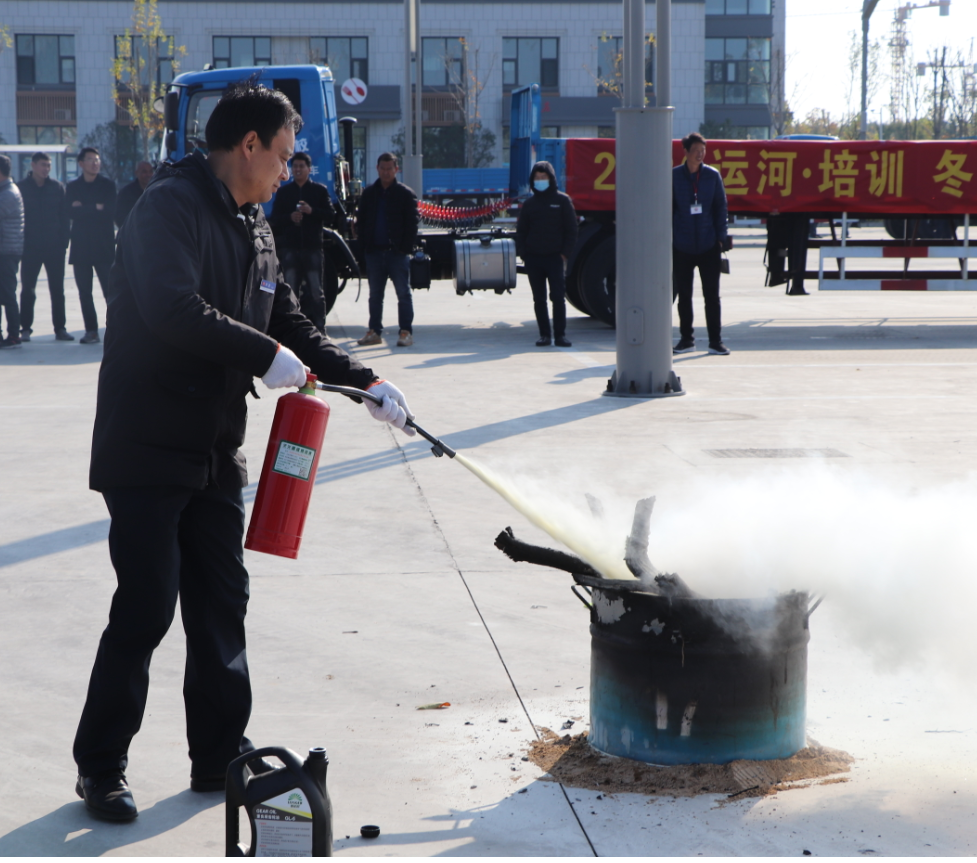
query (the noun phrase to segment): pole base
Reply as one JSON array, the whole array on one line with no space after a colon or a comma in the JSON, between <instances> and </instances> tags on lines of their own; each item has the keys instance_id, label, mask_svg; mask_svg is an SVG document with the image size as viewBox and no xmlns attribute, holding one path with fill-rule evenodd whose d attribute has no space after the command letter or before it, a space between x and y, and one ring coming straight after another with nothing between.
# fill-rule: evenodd
<instances>
[{"instance_id":1,"label":"pole base","mask_svg":"<svg viewBox=\"0 0 977 863\"><path fill-rule=\"evenodd\" d=\"M637 392L619 392L606 390L601 393L602 396L611 397L639 399L646 399L665 398L686 395L687 391L683 390L664 392L641 393Z\"/></svg>"},{"instance_id":2,"label":"pole base","mask_svg":"<svg viewBox=\"0 0 977 863\"><path fill-rule=\"evenodd\" d=\"M612 377L608 379L606 389L602 392L602 396L626 398L663 398L686 395L686 391L682 386L681 378L670 370L666 381L660 391L642 391L638 389L638 382L632 379L623 387L617 369ZM629 379L625 377L625 382Z\"/></svg>"}]
</instances>

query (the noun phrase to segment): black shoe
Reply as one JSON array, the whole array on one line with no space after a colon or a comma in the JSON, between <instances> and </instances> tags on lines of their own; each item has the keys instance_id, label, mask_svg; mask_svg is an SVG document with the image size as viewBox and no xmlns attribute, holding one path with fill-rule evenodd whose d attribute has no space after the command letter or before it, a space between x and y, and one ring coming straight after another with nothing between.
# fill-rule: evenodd
<instances>
[{"instance_id":1,"label":"black shoe","mask_svg":"<svg viewBox=\"0 0 977 863\"><path fill-rule=\"evenodd\" d=\"M74 341L75 337L69 333L68 333L66 329L58 329L55 333L55 339L58 341Z\"/></svg>"},{"instance_id":2,"label":"black shoe","mask_svg":"<svg viewBox=\"0 0 977 863\"><path fill-rule=\"evenodd\" d=\"M804 295L809 295L809 292L802 287L798 286L792 286L786 293L791 296Z\"/></svg>"},{"instance_id":3,"label":"black shoe","mask_svg":"<svg viewBox=\"0 0 977 863\"><path fill-rule=\"evenodd\" d=\"M554 344L559 347L565 347L563 348L571 347L572 343L565 336L561 336L555 338Z\"/></svg>"},{"instance_id":4,"label":"black shoe","mask_svg":"<svg viewBox=\"0 0 977 863\"><path fill-rule=\"evenodd\" d=\"M548 336L541 337L535 342L536 346L541 347L550 346L551 342L551 338Z\"/></svg>"},{"instance_id":5,"label":"black shoe","mask_svg":"<svg viewBox=\"0 0 977 863\"><path fill-rule=\"evenodd\" d=\"M79 340L80 344L95 344L100 342L98 331L86 331L85 335Z\"/></svg>"},{"instance_id":6,"label":"black shoe","mask_svg":"<svg viewBox=\"0 0 977 863\"><path fill-rule=\"evenodd\" d=\"M723 355L729 355L730 353L729 349L721 342L710 343L708 350L710 354Z\"/></svg>"},{"instance_id":7,"label":"black shoe","mask_svg":"<svg viewBox=\"0 0 977 863\"><path fill-rule=\"evenodd\" d=\"M13 348L21 347L22 343L22 338L11 335L0 341L0 349Z\"/></svg>"},{"instance_id":8,"label":"black shoe","mask_svg":"<svg viewBox=\"0 0 977 863\"><path fill-rule=\"evenodd\" d=\"M681 338L679 342L673 347L673 354L685 353L694 350L695 342L693 338Z\"/></svg>"},{"instance_id":9,"label":"black shoe","mask_svg":"<svg viewBox=\"0 0 977 863\"><path fill-rule=\"evenodd\" d=\"M135 819L138 813L124 773L120 770L92 777L78 776L75 789L78 796L84 800L86 808L93 816L105 820L125 822Z\"/></svg>"},{"instance_id":10,"label":"black shoe","mask_svg":"<svg viewBox=\"0 0 977 863\"><path fill-rule=\"evenodd\" d=\"M202 793L224 791L226 786L226 771L222 773L217 773L205 775L196 775L191 772L191 779L190 786L193 791ZM272 764L261 757L248 764L247 769L253 775L259 775L276 769Z\"/></svg>"},{"instance_id":11,"label":"black shoe","mask_svg":"<svg viewBox=\"0 0 977 863\"><path fill-rule=\"evenodd\" d=\"M21 330L21 341L25 343L30 342L32 330L28 329Z\"/></svg>"}]
</instances>

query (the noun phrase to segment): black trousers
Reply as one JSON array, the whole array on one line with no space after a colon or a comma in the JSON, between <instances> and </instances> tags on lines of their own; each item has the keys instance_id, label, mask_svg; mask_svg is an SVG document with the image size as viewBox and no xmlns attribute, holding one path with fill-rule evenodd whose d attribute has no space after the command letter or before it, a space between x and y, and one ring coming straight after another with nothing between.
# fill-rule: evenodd
<instances>
[{"instance_id":1,"label":"black trousers","mask_svg":"<svg viewBox=\"0 0 977 863\"><path fill-rule=\"evenodd\" d=\"M254 745L243 735L250 716L252 699L245 645L244 621L249 594L249 578L243 563L244 504L240 490L227 491L211 486L201 491L173 485L107 489L102 492L111 516L109 548L118 583L92 671L86 702L76 735L73 754L81 776L127 768L129 743L140 727L146 703L151 655L171 625L179 595L187 652L183 693L192 774L205 777L223 773L231 760Z\"/></svg>"},{"instance_id":2,"label":"black trousers","mask_svg":"<svg viewBox=\"0 0 977 863\"><path fill-rule=\"evenodd\" d=\"M299 297L301 311L311 320L320 332L325 332L326 311L322 280L323 254L321 250L304 250L284 249L282 267L285 280ZM305 284L300 293L300 285L304 277Z\"/></svg>"},{"instance_id":3,"label":"black trousers","mask_svg":"<svg viewBox=\"0 0 977 863\"><path fill-rule=\"evenodd\" d=\"M76 284L78 289L84 324L86 332L94 332L98 330L98 320L93 298L93 268L98 277L102 292L107 303L110 299L110 282L109 277L113 260L109 259L103 261L80 264L74 264L73 268Z\"/></svg>"},{"instance_id":4,"label":"black trousers","mask_svg":"<svg viewBox=\"0 0 977 863\"><path fill-rule=\"evenodd\" d=\"M558 338L565 336L566 326L566 296L564 262L561 253L549 255L525 254L523 259L533 295L535 314L541 338L551 336L549 309L547 303L547 281L549 284L549 298L553 308L553 337Z\"/></svg>"},{"instance_id":5,"label":"black trousers","mask_svg":"<svg viewBox=\"0 0 977 863\"><path fill-rule=\"evenodd\" d=\"M687 254L673 247L673 300L677 298L681 339L689 339L693 338L693 282L695 270L699 271L705 308L707 329L710 344L721 343L720 268L721 258L721 250L718 245L708 251L700 254Z\"/></svg>"},{"instance_id":6,"label":"black trousers","mask_svg":"<svg viewBox=\"0 0 977 863\"><path fill-rule=\"evenodd\" d=\"M46 250L42 252L26 252L21 262L21 330L32 331L37 281L42 265L46 272L51 300L52 321L55 331L66 329L65 298L64 294L65 250L62 248L54 250Z\"/></svg>"}]
</instances>

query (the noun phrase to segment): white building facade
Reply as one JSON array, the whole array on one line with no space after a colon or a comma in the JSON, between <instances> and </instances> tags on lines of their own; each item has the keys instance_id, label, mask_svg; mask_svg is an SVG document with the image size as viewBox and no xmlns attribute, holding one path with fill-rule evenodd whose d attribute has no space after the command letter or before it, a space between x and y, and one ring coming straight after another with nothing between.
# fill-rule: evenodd
<instances>
[{"instance_id":1,"label":"white building facade","mask_svg":"<svg viewBox=\"0 0 977 863\"><path fill-rule=\"evenodd\" d=\"M542 84L544 135L552 137L613 136L615 94L608 91L622 31L622 3L590 0L421 0L425 123L435 127L456 124L459 116L450 94L451 79L475 74L484 86L479 102L481 125L496 136L491 164L502 165L507 158L508 94L513 86L536 81ZM357 161L371 166L401 128L404 76L404 8L401 2L269 0L158 0L163 27L187 53L179 60L182 72L214 66L325 61L332 67L339 85L348 77L361 78L369 87L364 103L339 109L357 118ZM130 26L131 0L4 0L0 19L15 43L0 52L0 134L6 143L32 145L66 144L75 151L96 126L118 120L111 67L117 38ZM672 92L675 135L721 123L732 136L765 137L771 127L772 82L782 73L784 0L672 0ZM649 33L655 32L655 4L645 9Z\"/></svg>"}]
</instances>

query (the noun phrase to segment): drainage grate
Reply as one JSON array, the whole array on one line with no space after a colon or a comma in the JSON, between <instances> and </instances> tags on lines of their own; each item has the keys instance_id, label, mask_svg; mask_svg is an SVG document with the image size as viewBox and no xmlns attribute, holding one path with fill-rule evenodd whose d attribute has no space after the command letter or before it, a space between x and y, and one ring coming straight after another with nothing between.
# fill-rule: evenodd
<instances>
[{"instance_id":1,"label":"drainage grate","mask_svg":"<svg viewBox=\"0 0 977 863\"><path fill-rule=\"evenodd\" d=\"M708 454L718 458L846 458L850 456L838 450L830 448L809 449L793 448L774 449L747 448L743 449L725 449L703 450Z\"/></svg>"}]
</instances>

